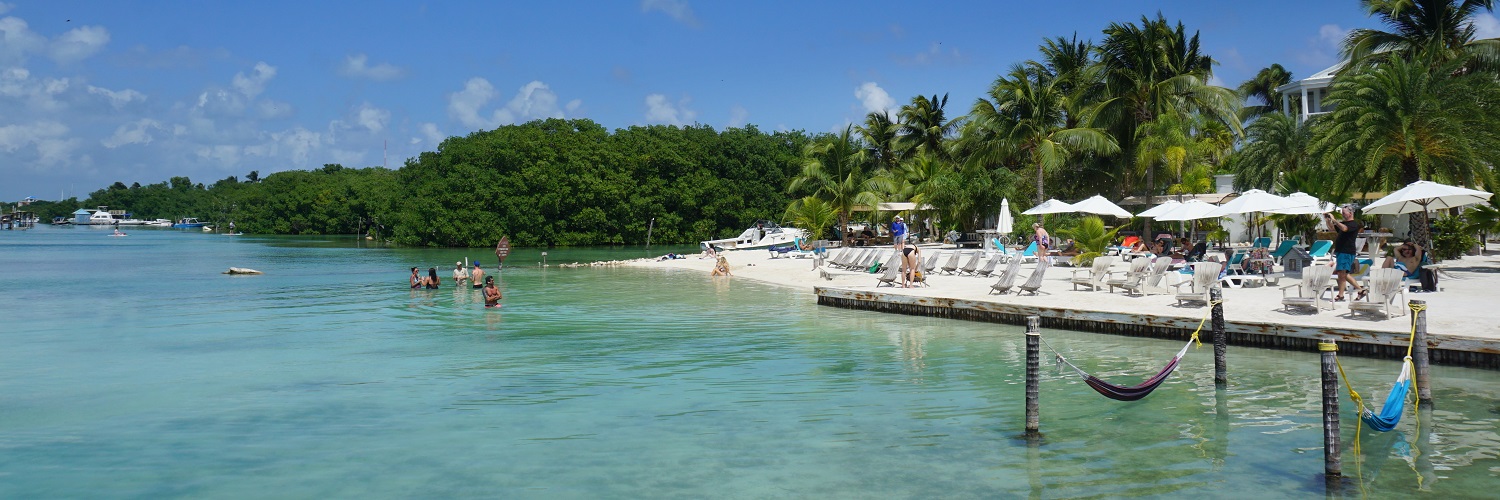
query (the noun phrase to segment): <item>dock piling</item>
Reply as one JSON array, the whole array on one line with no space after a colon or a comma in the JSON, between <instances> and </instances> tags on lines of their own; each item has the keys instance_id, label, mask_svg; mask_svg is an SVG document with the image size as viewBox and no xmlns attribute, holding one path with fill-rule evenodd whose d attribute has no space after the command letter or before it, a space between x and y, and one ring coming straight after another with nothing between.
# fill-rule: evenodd
<instances>
[{"instance_id":1,"label":"dock piling","mask_svg":"<svg viewBox=\"0 0 1500 500\"><path fill-rule=\"evenodd\" d=\"M1417 387L1419 409L1433 409L1433 401L1429 382L1430 368L1430 361L1426 337L1427 311L1425 300L1411 300L1414 328L1412 354L1415 372L1415 383Z\"/></svg>"},{"instance_id":2,"label":"dock piling","mask_svg":"<svg viewBox=\"0 0 1500 500\"><path fill-rule=\"evenodd\" d=\"M1224 388L1227 383L1227 363L1225 357L1227 349L1227 343L1222 302L1222 288L1215 286L1209 289L1211 309L1211 325L1213 336L1215 370L1214 377L1216 388Z\"/></svg>"},{"instance_id":3,"label":"dock piling","mask_svg":"<svg viewBox=\"0 0 1500 500\"><path fill-rule=\"evenodd\" d=\"M1333 482L1341 476L1341 456L1338 381L1337 354L1338 347L1335 341L1329 340L1318 345L1321 356L1321 369L1325 467L1325 474L1328 481Z\"/></svg>"},{"instance_id":4,"label":"dock piling","mask_svg":"<svg viewBox=\"0 0 1500 500\"><path fill-rule=\"evenodd\" d=\"M1039 326L1039 316L1032 315L1026 318L1026 352L1025 419L1026 435L1035 436L1039 431L1039 410L1038 406L1039 388L1039 343L1040 339Z\"/></svg>"}]
</instances>

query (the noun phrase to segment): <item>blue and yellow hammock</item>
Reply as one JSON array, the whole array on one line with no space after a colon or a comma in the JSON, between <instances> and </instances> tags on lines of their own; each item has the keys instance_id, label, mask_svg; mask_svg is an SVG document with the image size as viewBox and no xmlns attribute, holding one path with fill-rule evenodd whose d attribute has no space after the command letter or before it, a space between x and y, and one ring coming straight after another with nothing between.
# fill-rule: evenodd
<instances>
[{"instance_id":1,"label":"blue and yellow hammock","mask_svg":"<svg viewBox=\"0 0 1500 500\"><path fill-rule=\"evenodd\" d=\"M1366 427L1379 432L1387 432L1393 430L1399 423L1404 412L1407 395L1411 392L1412 388L1411 374L1413 370L1413 362L1411 356L1406 356L1403 361L1403 366L1382 407L1378 414L1366 407L1360 401L1360 417Z\"/></svg>"}]
</instances>

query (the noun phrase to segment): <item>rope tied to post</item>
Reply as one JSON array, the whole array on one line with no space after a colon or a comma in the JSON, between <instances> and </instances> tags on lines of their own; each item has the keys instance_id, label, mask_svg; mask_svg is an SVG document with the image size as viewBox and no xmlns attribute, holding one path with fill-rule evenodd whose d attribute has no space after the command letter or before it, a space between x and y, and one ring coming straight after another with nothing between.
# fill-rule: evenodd
<instances>
[{"instance_id":1,"label":"rope tied to post","mask_svg":"<svg viewBox=\"0 0 1500 500\"><path fill-rule=\"evenodd\" d=\"M1133 401L1141 399L1148 395L1163 383L1177 368L1182 358L1195 343L1201 348L1200 332L1210 315L1213 307L1223 301L1214 301L1209 304L1209 311L1200 321L1197 328L1192 332L1187 342L1177 354L1156 374L1136 386L1122 386L1109 383L1090 374L1073 364L1048 342L1045 337L1038 335L1044 345L1054 353L1057 362L1066 364L1084 379L1085 383L1103 396L1120 401Z\"/></svg>"}]
</instances>

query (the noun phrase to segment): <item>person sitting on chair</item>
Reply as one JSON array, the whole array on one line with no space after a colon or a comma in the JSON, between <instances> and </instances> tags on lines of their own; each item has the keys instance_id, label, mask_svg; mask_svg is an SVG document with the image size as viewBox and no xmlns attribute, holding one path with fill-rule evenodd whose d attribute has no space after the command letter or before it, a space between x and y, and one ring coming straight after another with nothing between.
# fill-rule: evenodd
<instances>
[{"instance_id":1,"label":"person sitting on chair","mask_svg":"<svg viewBox=\"0 0 1500 500\"><path fill-rule=\"evenodd\" d=\"M1198 241L1186 255L1186 260L1193 262L1201 261L1205 258L1207 249L1207 241Z\"/></svg>"},{"instance_id":2,"label":"person sitting on chair","mask_svg":"<svg viewBox=\"0 0 1500 500\"><path fill-rule=\"evenodd\" d=\"M1404 273L1403 279L1414 279L1418 277L1422 261L1422 247L1412 242L1406 242L1396 248L1394 255L1387 257L1382 265L1383 268L1392 268L1400 270Z\"/></svg>"}]
</instances>

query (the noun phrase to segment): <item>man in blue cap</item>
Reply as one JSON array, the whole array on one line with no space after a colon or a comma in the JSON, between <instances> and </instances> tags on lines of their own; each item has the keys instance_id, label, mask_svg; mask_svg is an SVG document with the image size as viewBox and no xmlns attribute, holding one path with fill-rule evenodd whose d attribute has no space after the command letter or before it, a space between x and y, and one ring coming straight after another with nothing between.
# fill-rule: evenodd
<instances>
[{"instance_id":1,"label":"man in blue cap","mask_svg":"<svg viewBox=\"0 0 1500 500\"><path fill-rule=\"evenodd\" d=\"M479 262L475 261L472 265L472 270L470 274L470 282L474 289L483 289L485 274Z\"/></svg>"}]
</instances>

